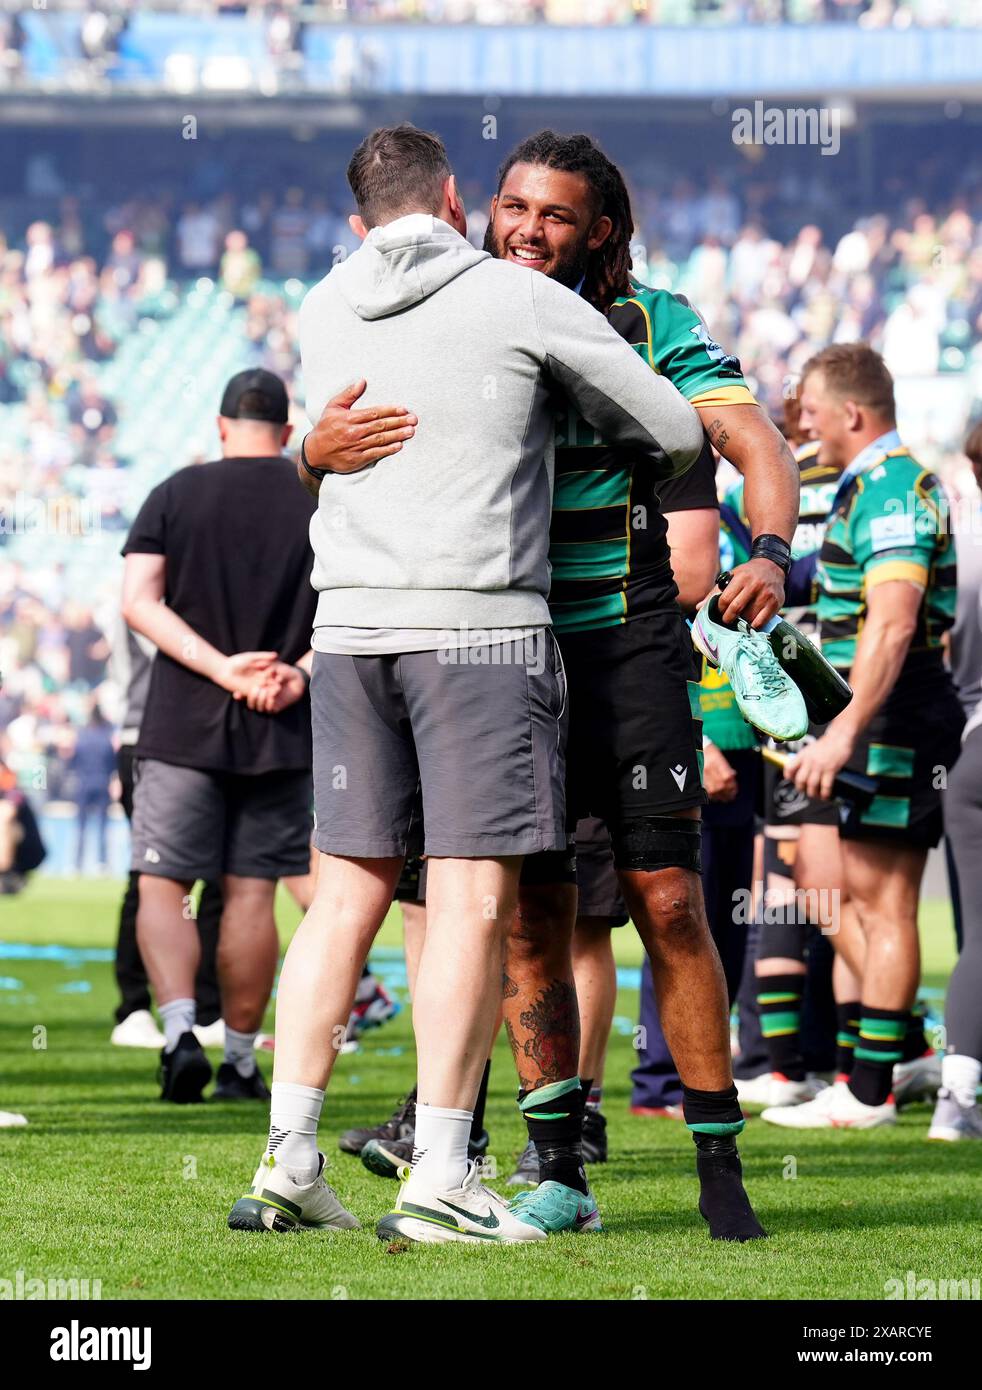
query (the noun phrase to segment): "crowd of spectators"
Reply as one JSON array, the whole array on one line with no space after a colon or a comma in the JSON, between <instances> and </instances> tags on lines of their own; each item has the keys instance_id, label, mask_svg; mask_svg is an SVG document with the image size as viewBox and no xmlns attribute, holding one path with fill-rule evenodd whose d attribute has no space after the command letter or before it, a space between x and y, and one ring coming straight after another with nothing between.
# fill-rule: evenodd
<instances>
[{"instance_id":1,"label":"crowd of spectators","mask_svg":"<svg viewBox=\"0 0 982 1390\"><path fill-rule=\"evenodd\" d=\"M136 9L198 17L247 16L266 20L270 55L284 57L300 48L305 23L471 23L491 25L550 23L559 25L706 24L844 23L870 28L977 27L982 21L977 0L148 0L47 0L46 9L80 14L79 55L94 64L107 64L117 50L128 23ZM24 27L14 9L0 14L0 65L16 63L25 43Z\"/></svg>"},{"instance_id":2,"label":"crowd of spectators","mask_svg":"<svg viewBox=\"0 0 982 1390\"><path fill-rule=\"evenodd\" d=\"M120 700L108 663L118 613L116 551L133 506L126 484L130 461L117 445L127 403L110 398L100 374L148 317L171 315L204 276L220 284L254 360L295 381L295 317L300 291L354 246L341 202L289 188L240 198L228 192L191 202L141 191L118 201L95 220L75 197L63 197L56 215L0 240L0 402L17 409L3 412L0 434L0 755L32 796L74 799L72 761L80 731L98 707L114 719ZM882 351L902 386L905 379L964 374L982 363L982 178L965 169L946 200L928 202L914 195L835 233L810 220L791 236L775 234L771 207L745 181L738 189L722 179L678 180L660 188L640 171L635 182L635 271L641 281L684 293L701 311L714 338L737 352L762 401L779 416L789 379L813 351L829 342L866 338ZM46 537L69 534L93 548L90 576L82 593ZM489 190L468 189L471 240L482 244ZM940 450L927 461L945 463Z\"/></svg>"}]
</instances>

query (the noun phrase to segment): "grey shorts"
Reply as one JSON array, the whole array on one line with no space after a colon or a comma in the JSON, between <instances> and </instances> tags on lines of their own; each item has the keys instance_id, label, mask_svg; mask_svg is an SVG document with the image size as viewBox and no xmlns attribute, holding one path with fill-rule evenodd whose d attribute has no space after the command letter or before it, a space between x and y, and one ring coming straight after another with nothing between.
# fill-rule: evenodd
<instances>
[{"instance_id":1,"label":"grey shorts","mask_svg":"<svg viewBox=\"0 0 982 1390\"><path fill-rule=\"evenodd\" d=\"M304 771L268 772L252 776L200 770L150 759L135 759L132 832L132 869L137 872L183 881L214 880L225 874L271 880L309 872L312 792L311 773Z\"/></svg>"},{"instance_id":2,"label":"grey shorts","mask_svg":"<svg viewBox=\"0 0 982 1390\"><path fill-rule=\"evenodd\" d=\"M421 850L438 857L480 858L522 855L565 847L565 761L566 690L561 658L551 630L529 644L519 641L466 649L450 662L447 650L372 656L354 656L315 652L311 685L316 823L314 846L327 854L367 858L400 856ZM418 791L421 795L425 843L421 842Z\"/></svg>"}]
</instances>

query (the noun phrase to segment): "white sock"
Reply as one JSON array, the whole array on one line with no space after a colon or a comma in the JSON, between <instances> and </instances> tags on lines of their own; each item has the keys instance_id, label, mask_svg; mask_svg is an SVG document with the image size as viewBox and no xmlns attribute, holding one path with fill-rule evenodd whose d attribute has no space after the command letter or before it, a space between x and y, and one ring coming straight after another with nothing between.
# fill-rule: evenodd
<instances>
[{"instance_id":1,"label":"white sock","mask_svg":"<svg viewBox=\"0 0 982 1390\"><path fill-rule=\"evenodd\" d=\"M468 1157L468 1145L473 1117L473 1111L438 1107L417 1103L413 1159L410 1187L417 1179L438 1191L449 1191L460 1187L467 1173Z\"/></svg>"},{"instance_id":2,"label":"white sock","mask_svg":"<svg viewBox=\"0 0 982 1390\"><path fill-rule=\"evenodd\" d=\"M982 1074L982 1061L972 1057L956 1054L946 1054L942 1060L942 1087L950 1093L961 1107L969 1108L975 1104L977 1092Z\"/></svg>"},{"instance_id":3,"label":"white sock","mask_svg":"<svg viewBox=\"0 0 982 1390\"><path fill-rule=\"evenodd\" d=\"M196 1005L194 999L182 998L173 1000L158 1007L165 1034L165 1051L170 1052L175 1049L181 1036L193 1028L196 1020Z\"/></svg>"},{"instance_id":4,"label":"white sock","mask_svg":"<svg viewBox=\"0 0 982 1390\"><path fill-rule=\"evenodd\" d=\"M267 1150L298 1184L305 1185L317 1176L319 1161L317 1142L317 1129L325 1094L322 1089L273 1081L271 1092L270 1129Z\"/></svg>"},{"instance_id":5,"label":"white sock","mask_svg":"<svg viewBox=\"0 0 982 1390\"><path fill-rule=\"evenodd\" d=\"M226 1023L224 1061L233 1064L240 1077L246 1078L252 1075L256 1068L254 1046L258 1031L245 1033L233 1030Z\"/></svg>"}]
</instances>

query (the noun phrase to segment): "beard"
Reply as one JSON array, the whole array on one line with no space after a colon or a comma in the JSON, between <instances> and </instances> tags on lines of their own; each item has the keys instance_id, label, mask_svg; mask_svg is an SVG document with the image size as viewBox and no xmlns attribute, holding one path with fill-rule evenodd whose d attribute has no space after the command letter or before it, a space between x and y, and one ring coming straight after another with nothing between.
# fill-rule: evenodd
<instances>
[{"instance_id":1,"label":"beard","mask_svg":"<svg viewBox=\"0 0 982 1390\"><path fill-rule=\"evenodd\" d=\"M548 277L570 288L575 288L585 276L589 263L591 253L586 245L586 237L576 243L564 254L558 258L553 266L547 273ZM497 259L506 259L505 247L496 234L493 219L487 225L484 238L483 249Z\"/></svg>"}]
</instances>

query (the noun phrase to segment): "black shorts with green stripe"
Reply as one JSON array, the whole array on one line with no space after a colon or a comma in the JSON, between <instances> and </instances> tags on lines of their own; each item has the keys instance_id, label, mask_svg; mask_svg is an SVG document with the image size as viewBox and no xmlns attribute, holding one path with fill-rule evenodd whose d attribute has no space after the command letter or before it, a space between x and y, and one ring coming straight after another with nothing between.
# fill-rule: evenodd
<instances>
[{"instance_id":1,"label":"black shorts with green stripe","mask_svg":"<svg viewBox=\"0 0 982 1390\"><path fill-rule=\"evenodd\" d=\"M842 806L839 836L845 840L886 841L924 848L936 848L943 834L942 795L950 772L960 752L964 714L950 677L939 662L918 673L917 680L903 677L859 739L846 768L876 778L880 787L870 806L861 809L849 803Z\"/></svg>"}]
</instances>

